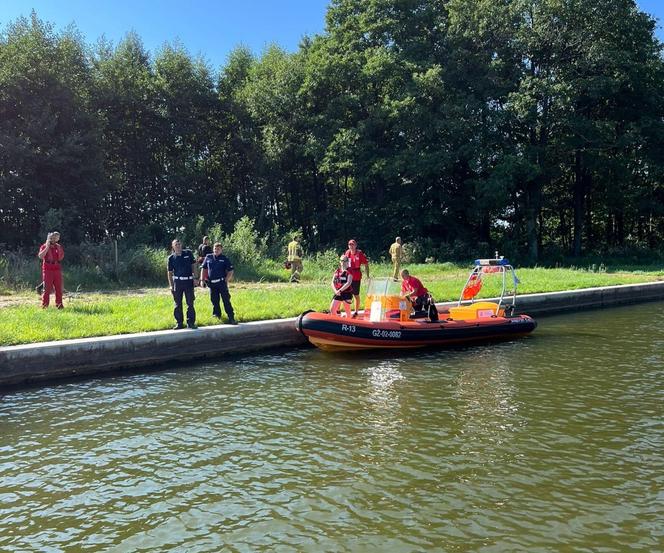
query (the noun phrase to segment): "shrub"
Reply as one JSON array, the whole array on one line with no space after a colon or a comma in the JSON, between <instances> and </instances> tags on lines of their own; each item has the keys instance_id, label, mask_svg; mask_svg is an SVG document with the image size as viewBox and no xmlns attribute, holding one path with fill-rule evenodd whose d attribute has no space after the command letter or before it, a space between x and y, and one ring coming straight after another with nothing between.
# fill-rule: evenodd
<instances>
[{"instance_id":1,"label":"shrub","mask_svg":"<svg viewBox=\"0 0 664 553\"><path fill-rule=\"evenodd\" d=\"M143 282L159 282L159 280L165 280L166 262L166 252L158 249L144 246L127 252L127 260L123 267L122 276L122 280L132 281L139 280Z\"/></svg>"},{"instance_id":2,"label":"shrub","mask_svg":"<svg viewBox=\"0 0 664 553\"><path fill-rule=\"evenodd\" d=\"M19 252L5 252L0 257L0 280L5 288L19 290L34 287L41 279L40 264L36 256L27 256Z\"/></svg>"},{"instance_id":3,"label":"shrub","mask_svg":"<svg viewBox=\"0 0 664 553\"><path fill-rule=\"evenodd\" d=\"M255 224L253 220L244 215L235 225L233 232L225 238L224 245L227 254L232 259L234 263L241 263L246 267L250 267L256 269L264 259L267 251L267 237L261 237L255 228Z\"/></svg>"},{"instance_id":4,"label":"shrub","mask_svg":"<svg viewBox=\"0 0 664 553\"><path fill-rule=\"evenodd\" d=\"M223 243L224 236L222 228L219 223L215 223L208 231L207 234L212 245L217 242Z\"/></svg>"},{"instance_id":5,"label":"shrub","mask_svg":"<svg viewBox=\"0 0 664 553\"><path fill-rule=\"evenodd\" d=\"M322 252L319 252L315 255L314 260L315 265L322 270L328 271L332 271L339 267L339 262L340 256L339 252L334 249L329 249Z\"/></svg>"}]
</instances>

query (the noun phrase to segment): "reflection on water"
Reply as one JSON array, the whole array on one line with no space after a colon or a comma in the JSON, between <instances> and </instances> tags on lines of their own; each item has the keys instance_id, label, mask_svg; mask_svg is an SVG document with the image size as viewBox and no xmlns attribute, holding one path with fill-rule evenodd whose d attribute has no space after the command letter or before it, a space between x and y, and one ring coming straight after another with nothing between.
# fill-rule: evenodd
<instances>
[{"instance_id":1,"label":"reflection on water","mask_svg":"<svg viewBox=\"0 0 664 553\"><path fill-rule=\"evenodd\" d=\"M404 376L399 370L397 363L391 360L384 360L361 371L367 375L368 385L367 402L372 424L378 434L384 435L385 437L398 435L403 426L398 387L398 382L404 380Z\"/></svg>"},{"instance_id":2,"label":"reflection on water","mask_svg":"<svg viewBox=\"0 0 664 553\"><path fill-rule=\"evenodd\" d=\"M473 356L469 365L459 372L457 383L457 396L461 404L462 409L460 413L469 425L478 429L489 424L491 434L494 428L503 429L511 426L516 417L518 408L514 401L515 389L513 384L510 363L510 358L506 353L508 348L498 349L495 353L485 349Z\"/></svg>"},{"instance_id":3,"label":"reflection on water","mask_svg":"<svg viewBox=\"0 0 664 553\"><path fill-rule=\"evenodd\" d=\"M434 551L658 551L664 541L662 490L664 486L664 311L661 303L543 319L536 333L525 340L436 351L374 352L334 356L311 349L218 362L161 372L78 382L12 393L0 398L0 551Z\"/></svg>"}]
</instances>

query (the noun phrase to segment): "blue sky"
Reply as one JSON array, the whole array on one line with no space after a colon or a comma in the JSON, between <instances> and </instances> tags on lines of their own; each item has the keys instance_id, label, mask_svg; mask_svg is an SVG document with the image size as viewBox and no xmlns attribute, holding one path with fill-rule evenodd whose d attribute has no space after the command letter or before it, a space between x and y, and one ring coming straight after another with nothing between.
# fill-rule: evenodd
<instances>
[{"instance_id":1,"label":"blue sky","mask_svg":"<svg viewBox=\"0 0 664 553\"><path fill-rule=\"evenodd\" d=\"M21 15L27 15L34 8L40 18L55 25L57 31L74 22L88 43L93 43L103 34L115 44L130 30L136 31L149 51L155 52L164 42L178 40L194 55L201 54L216 68L224 64L228 53L236 46L244 44L258 54L270 43L276 43L290 51L296 50L303 35L321 33L324 29L327 0L92 0L0 0L0 28ZM657 36L664 41L661 22L664 18L664 0L638 0L639 7L661 20Z\"/></svg>"},{"instance_id":2,"label":"blue sky","mask_svg":"<svg viewBox=\"0 0 664 553\"><path fill-rule=\"evenodd\" d=\"M325 24L325 16L328 0L98 0L0 0L0 27L4 29L7 23L22 15L29 15L33 8L41 19L53 23L58 31L73 22L90 44L103 34L115 44L130 30L134 30L142 39L146 48L154 53L166 42L178 39L192 55L201 54L216 68L224 64L228 54L234 47L244 44L258 54L270 43L276 43L290 51L296 51L302 36L323 32Z\"/></svg>"}]
</instances>

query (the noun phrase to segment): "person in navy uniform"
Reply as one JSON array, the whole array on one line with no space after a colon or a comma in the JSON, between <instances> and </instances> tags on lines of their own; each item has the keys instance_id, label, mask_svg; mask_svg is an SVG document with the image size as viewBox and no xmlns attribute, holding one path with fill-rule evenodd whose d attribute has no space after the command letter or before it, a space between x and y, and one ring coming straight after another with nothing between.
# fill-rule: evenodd
<instances>
[{"instance_id":1,"label":"person in navy uniform","mask_svg":"<svg viewBox=\"0 0 664 553\"><path fill-rule=\"evenodd\" d=\"M172 292L175 304L174 311L174 316L177 324L173 329L180 329L185 328L183 321L183 310L182 306L183 294L186 299L187 307L186 319L187 319L187 328L196 329L195 323L196 315L194 307L195 296L194 292L194 288L198 283L198 279L194 277L195 271L195 259L191 250L183 249L180 240L176 238L172 242L172 247L173 253L168 257L167 272L169 286Z\"/></svg>"},{"instance_id":2,"label":"person in navy uniform","mask_svg":"<svg viewBox=\"0 0 664 553\"><path fill-rule=\"evenodd\" d=\"M213 249L213 253L206 256L201 267L201 284L206 281L210 291L210 297L213 307L213 316L221 320L220 296L223 301L224 307L229 320L229 324L235 325L237 323L234 317L234 311L231 304L228 283L232 280L233 276L234 268L229 258L222 254L222 247L221 243L215 243Z\"/></svg>"}]
</instances>

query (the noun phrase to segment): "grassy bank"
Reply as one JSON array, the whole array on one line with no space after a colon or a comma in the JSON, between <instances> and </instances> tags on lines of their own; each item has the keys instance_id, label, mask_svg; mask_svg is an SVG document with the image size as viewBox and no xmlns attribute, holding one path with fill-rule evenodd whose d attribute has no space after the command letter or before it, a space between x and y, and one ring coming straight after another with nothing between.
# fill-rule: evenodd
<instances>
[{"instance_id":1,"label":"grassy bank","mask_svg":"<svg viewBox=\"0 0 664 553\"><path fill-rule=\"evenodd\" d=\"M83 337L111 335L167 329L173 326L172 300L168 290L163 287L138 291L119 291L108 293L73 293L65 299L66 308L60 312L54 309L41 310L37 294L17 293L4 297L0 302L0 345L8 345ZM234 283L231 288L232 300L239 321L243 322L296 316L306 309L320 310L328 308L331 295L326 275L322 273L316 278L293 286L287 283L243 282ZM518 293L533 293L642 282L664 279L664 270L642 270L610 272L597 270L528 268L517 271L521 282ZM467 276L467 269L449 264L410 265L411 272L422 279L437 301L456 301ZM196 304L199 326L218 324L213 317L207 291L199 291ZM493 295L499 290L498 279L493 279L492 286L488 282L481 294L486 297ZM372 274L383 277L390 273L390 265L372 265Z\"/></svg>"}]
</instances>

